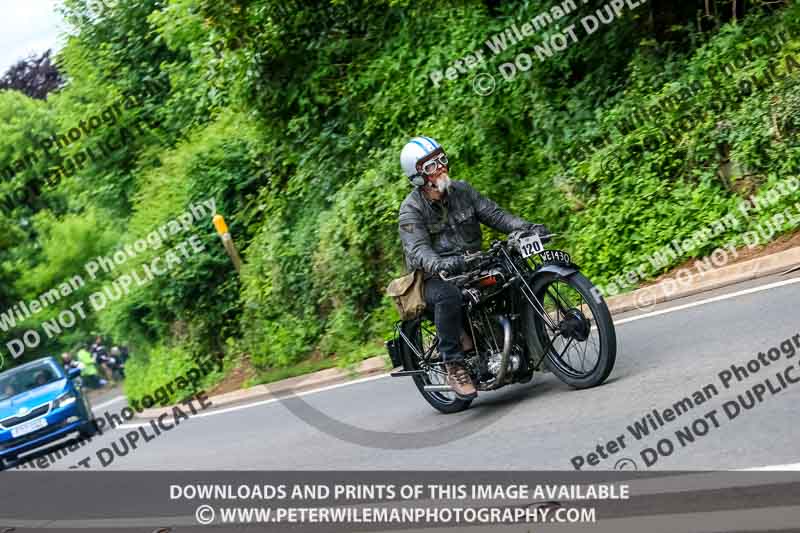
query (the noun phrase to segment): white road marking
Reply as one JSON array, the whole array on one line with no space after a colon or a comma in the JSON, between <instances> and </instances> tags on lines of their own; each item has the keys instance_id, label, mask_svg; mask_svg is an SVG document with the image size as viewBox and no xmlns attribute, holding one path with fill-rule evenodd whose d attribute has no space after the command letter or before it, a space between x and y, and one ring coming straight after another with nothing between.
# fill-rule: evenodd
<instances>
[{"instance_id":1,"label":"white road marking","mask_svg":"<svg viewBox=\"0 0 800 533\"><path fill-rule=\"evenodd\" d=\"M776 282L735 292L701 300L677 306L636 316L614 321L615 326L643 319L666 314L728 299L772 289L796 283L800 283L800 278L792 278L792 279Z\"/></svg>"},{"instance_id":2,"label":"white road marking","mask_svg":"<svg viewBox=\"0 0 800 533\"><path fill-rule=\"evenodd\" d=\"M791 463L793 464L772 465L743 469L740 471L800 471L800 463Z\"/></svg>"},{"instance_id":3,"label":"white road marking","mask_svg":"<svg viewBox=\"0 0 800 533\"><path fill-rule=\"evenodd\" d=\"M228 413L240 410L269 404L282 401L284 398L270 398L270 399L258 401L253 403L226 408L205 413L201 413L191 416L192 419ZM296 397L305 396L330 390L342 387L354 385L378 379L389 377L391 375L387 373L345 382L295 394ZM126 424L115 426L119 429L134 429L149 423L149 420L140 424Z\"/></svg>"},{"instance_id":4,"label":"white road marking","mask_svg":"<svg viewBox=\"0 0 800 533\"><path fill-rule=\"evenodd\" d=\"M800 282L800 278L785 280L717 296L662 310L614 321L615 326L643 319L679 311L703 305L776 288ZM194 415L190 418L198 418L223 414L240 410L269 404L281 401L281 398L272 398L252 403ZM333 385L297 394L298 397L339 388L388 377L388 373ZM116 427L120 429L135 429L144 424L124 424Z\"/></svg>"}]
</instances>

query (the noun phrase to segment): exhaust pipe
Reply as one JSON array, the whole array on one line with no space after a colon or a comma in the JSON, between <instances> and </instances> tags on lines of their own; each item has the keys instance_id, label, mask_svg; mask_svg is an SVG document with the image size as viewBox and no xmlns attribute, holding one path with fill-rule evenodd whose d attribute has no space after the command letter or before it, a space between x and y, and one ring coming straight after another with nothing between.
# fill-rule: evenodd
<instances>
[{"instance_id":1,"label":"exhaust pipe","mask_svg":"<svg viewBox=\"0 0 800 533\"><path fill-rule=\"evenodd\" d=\"M503 349L501 355L501 362L498 374L490 390L498 388L503 385L508 365L512 342L512 330L510 320L504 315L499 315L497 318L503 329L504 335Z\"/></svg>"},{"instance_id":2,"label":"exhaust pipe","mask_svg":"<svg viewBox=\"0 0 800 533\"><path fill-rule=\"evenodd\" d=\"M451 386L447 385L426 385L422 388L427 392L454 392Z\"/></svg>"}]
</instances>

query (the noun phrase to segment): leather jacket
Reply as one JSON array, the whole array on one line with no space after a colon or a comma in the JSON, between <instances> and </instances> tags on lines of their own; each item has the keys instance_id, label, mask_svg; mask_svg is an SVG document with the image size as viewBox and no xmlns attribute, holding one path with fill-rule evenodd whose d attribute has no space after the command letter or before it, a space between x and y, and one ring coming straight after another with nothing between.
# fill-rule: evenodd
<instances>
[{"instance_id":1,"label":"leather jacket","mask_svg":"<svg viewBox=\"0 0 800 533\"><path fill-rule=\"evenodd\" d=\"M537 226L504 211L494 202L484 197L465 181L453 181L451 188L441 201L432 201L426 198L420 188L415 188L402 202L399 213L399 231L408 271L424 270L426 280L441 271L456 273L463 271L464 267L463 253L479 251L482 243L481 223L506 234L519 230L536 230Z\"/></svg>"}]
</instances>

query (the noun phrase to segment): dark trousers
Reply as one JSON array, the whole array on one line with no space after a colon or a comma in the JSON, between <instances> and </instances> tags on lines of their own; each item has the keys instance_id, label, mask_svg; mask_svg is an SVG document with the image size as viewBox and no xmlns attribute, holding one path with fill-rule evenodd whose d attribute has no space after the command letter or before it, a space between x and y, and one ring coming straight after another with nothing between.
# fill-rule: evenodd
<instances>
[{"instance_id":1,"label":"dark trousers","mask_svg":"<svg viewBox=\"0 0 800 533\"><path fill-rule=\"evenodd\" d=\"M462 297L460 289L454 285L437 278L432 278L425 281L424 295L428 311L433 311L434 321L439 338L439 347L443 360L448 362L464 360L460 339L463 327Z\"/></svg>"}]
</instances>

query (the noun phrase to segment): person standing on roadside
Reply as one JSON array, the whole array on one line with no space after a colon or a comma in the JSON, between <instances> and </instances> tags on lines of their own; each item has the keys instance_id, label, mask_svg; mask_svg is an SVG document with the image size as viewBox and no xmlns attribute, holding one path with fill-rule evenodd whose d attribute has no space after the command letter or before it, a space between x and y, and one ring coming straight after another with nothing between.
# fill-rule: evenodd
<instances>
[{"instance_id":1,"label":"person standing on roadside","mask_svg":"<svg viewBox=\"0 0 800 533\"><path fill-rule=\"evenodd\" d=\"M81 376L85 384L92 388L101 388L108 382L100 377L96 365L90 353L85 348L79 348L76 354L76 366L81 369ZM71 363L72 359L71 354L67 352L61 356L63 361L65 356L67 356L67 361Z\"/></svg>"}]
</instances>

